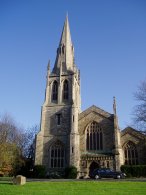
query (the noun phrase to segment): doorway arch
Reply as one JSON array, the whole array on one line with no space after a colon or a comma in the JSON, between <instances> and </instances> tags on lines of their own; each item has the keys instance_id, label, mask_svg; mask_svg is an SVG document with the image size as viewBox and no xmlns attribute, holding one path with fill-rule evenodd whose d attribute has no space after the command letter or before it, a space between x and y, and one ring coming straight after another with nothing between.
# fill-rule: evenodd
<instances>
[{"instance_id":1,"label":"doorway arch","mask_svg":"<svg viewBox=\"0 0 146 195\"><path fill-rule=\"evenodd\" d=\"M92 161L89 168L89 174L91 174L94 170L95 169L100 168L100 167L99 163L98 163L94 161Z\"/></svg>"}]
</instances>

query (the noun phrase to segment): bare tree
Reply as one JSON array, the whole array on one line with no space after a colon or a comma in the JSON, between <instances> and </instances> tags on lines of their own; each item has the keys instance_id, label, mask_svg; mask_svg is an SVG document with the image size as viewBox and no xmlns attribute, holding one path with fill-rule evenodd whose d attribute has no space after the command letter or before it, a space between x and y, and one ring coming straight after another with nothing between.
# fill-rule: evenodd
<instances>
[{"instance_id":1,"label":"bare tree","mask_svg":"<svg viewBox=\"0 0 146 195\"><path fill-rule=\"evenodd\" d=\"M134 114L133 112L134 118L134 122L138 129L145 131L146 131L146 80L142 81L144 82L141 82L138 88L138 91L134 94L135 98L138 102L138 103L134 108Z\"/></svg>"},{"instance_id":2,"label":"bare tree","mask_svg":"<svg viewBox=\"0 0 146 195\"><path fill-rule=\"evenodd\" d=\"M23 147L22 145L23 151L23 156L26 158L34 158L35 141L35 137L38 132L39 128L39 126L37 125L36 125L32 126L33 127L27 129L23 135L23 143L22 141Z\"/></svg>"}]
</instances>

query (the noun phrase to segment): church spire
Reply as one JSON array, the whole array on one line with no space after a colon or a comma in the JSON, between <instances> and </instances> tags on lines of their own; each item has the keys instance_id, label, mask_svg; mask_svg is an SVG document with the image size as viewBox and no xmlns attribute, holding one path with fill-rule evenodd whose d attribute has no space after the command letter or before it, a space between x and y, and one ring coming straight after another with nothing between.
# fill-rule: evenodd
<instances>
[{"instance_id":1,"label":"church spire","mask_svg":"<svg viewBox=\"0 0 146 195\"><path fill-rule=\"evenodd\" d=\"M70 30L69 25L68 16L67 14L64 24L60 41L59 46L57 50L57 54L55 63L54 67L53 72L54 73L58 74L60 71L60 64L62 64L62 71L64 72L71 71L75 70L73 69L74 67L74 49L72 44Z\"/></svg>"},{"instance_id":2,"label":"church spire","mask_svg":"<svg viewBox=\"0 0 146 195\"><path fill-rule=\"evenodd\" d=\"M66 18L64 24L62 33L60 41L60 44L66 44L67 47L70 47L72 44L70 32L69 23L68 19L68 15L66 15Z\"/></svg>"}]
</instances>

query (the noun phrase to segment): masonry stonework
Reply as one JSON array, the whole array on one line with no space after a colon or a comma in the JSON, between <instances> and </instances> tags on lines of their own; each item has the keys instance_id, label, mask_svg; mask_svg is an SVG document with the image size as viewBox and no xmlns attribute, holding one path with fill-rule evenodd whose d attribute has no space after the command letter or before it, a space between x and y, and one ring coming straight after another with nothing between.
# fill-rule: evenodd
<instances>
[{"instance_id":1,"label":"masonry stonework","mask_svg":"<svg viewBox=\"0 0 146 195\"><path fill-rule=\"evenodd\" d=\"M66 17L57 53L54 67L51 73L50 62L48 63L46 88L45 97L45 101L42 107L41 116L41 124L40 131L36 137L35 162L36 165L44 165L46 168L49 174L56 172L60 173L64 172L65 167L72 166L70 165L76 166L81 177L88 177L89 173L93 171L95 168L104 167L108 167L112 169L119 170L121 165L126 164L146 164L146 136L139 132L129 127L121 131L118 125L118 119L116 111L116 102L114 97L113 106L113 114L107 112L95 106L94 105L82 112L81 111L80 80L80 72L75 64L74 55L74 48L71 39L68 17Z\"/></svg>"}]
</instances>

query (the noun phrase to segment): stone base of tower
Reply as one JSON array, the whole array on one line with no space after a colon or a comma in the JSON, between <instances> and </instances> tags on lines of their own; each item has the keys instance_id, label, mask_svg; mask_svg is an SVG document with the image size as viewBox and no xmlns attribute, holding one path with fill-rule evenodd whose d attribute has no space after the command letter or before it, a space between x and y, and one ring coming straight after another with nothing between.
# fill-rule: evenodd
<instances>
[{"instance_id":1,"label":"stone base of tower","mask_svg":"<svg viewBox=\"0 0 146 195\"><path fill-rule=\"evenodd\" d=\"M80 158L79 143L79 134L75 133L71 133L70 136L70 163L69 161L70 166L75 166L78 170L79 172L80 165L79 167L80 163Z\"/></svg>"},{"instance_id":2,"label":"stone base of tower","mask_svg":"<svg viewBox=\"0 0 146 195\"><path fill-rule=\"evenodd\" d=\"M43 137L41 132L40 131L36 137L36 141L35 154L35 165L42 165L43 151Z\"/></svg>"},{"instance_id":3,"label":"stone base of tower","mask_svg":"<svg viewBox=\"0 0 146 195\"><path fill-rule=\"evenodd\" d=\"M114 156L113 167L115 171L120 171L121 165L123 165L124 164L123 159L123 153L122 149L115 149L114 151L113 149Z\"/></svg>"}]
</instances>

